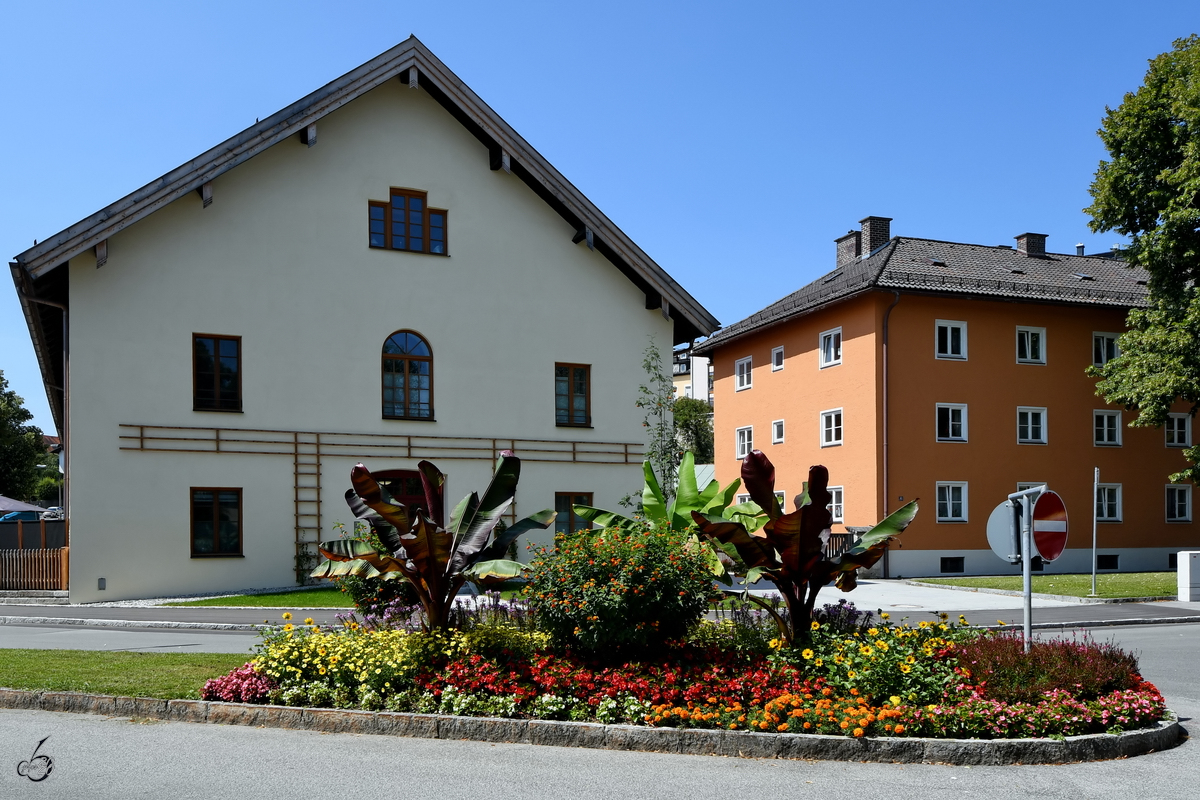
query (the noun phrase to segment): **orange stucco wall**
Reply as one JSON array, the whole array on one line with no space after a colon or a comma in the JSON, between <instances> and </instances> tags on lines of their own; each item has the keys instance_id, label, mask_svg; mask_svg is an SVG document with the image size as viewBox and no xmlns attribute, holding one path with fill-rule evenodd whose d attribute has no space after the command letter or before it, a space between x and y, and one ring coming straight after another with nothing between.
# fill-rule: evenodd
<instances>
[{"instance_id":1,"label":"orange stucco wall","mask_svg":"<svg viewBox=\"0 0 1200 800\"><path fill-rule=\"evenodd\" d=\"M714 419L716 476L722 486L740 476L740 462L736 457L736 429L753 425L755 448L764 451L776 467L776 488L786 492L790 511L792 498L801 491L811 465L822 464L830 469L830 485L844 486L845 525L871 525L879 520L879 405L878 334L882 296L869 295L841 303L720 348L714 359ZM820 413L837 407L843 409L843 445L820 447ZM842 332L842 364L820 368L818 348L820 333L840 326ZM735 391L734 362L748 356L753 359L752 388ZM781 418L786 424L783 444L771 444L771 425ZM772 371L771 350L784 346L784 369Z\"/></svg>"},{"instance_id":2,"label":"orange stucco wall","mask_svg":"<svg viewBox=\"0 0 1200 800\"><path fill-rule=\"evenodd\" d=\"M1127 427L1135 414L1122 411L1121 447L1094 446L1092 410L1117 410L1095 395L1095 380L1083 374L1092 361L1092 333L1124 330L1124 310L903 294L890 316L888 358L888 503L883 503L882 321L894 294L879 292L836 304L724 346L714 354L716 473L722 485L738 476L740 463L735 456L735 430L752 424L755 447L768 455L777 468L777 488L796 495L811 463L829 467L832 485L845 485L845 525L871 525L904 502L920 497L921 513L902 538L904 551L987 551L986 524L990 511L1022 482L1044 482L1063 497L1071 519L1070 548L1091 547L1093 467L1101 468L1101 483L1122 485L1123 521L1099 523L1099 548L1194 548L1200 544L1196 523L1165 522L1165 493L1169 474L1186 465L1181 449L1166 447L1162 429ZM938 319L967 322L967 361L935 359L935 326ZM967 481L967 522L936 522L936 482ZM967 442L936 442L936 404L967 404ZM1047 444L1017 444L1017 406L1046 408ZM1045 365L1016 363L1016 330L1018 326L1045 328ZM836 407L844 408L844 443L838 447L819 447L819 412ZM843 332L843 359L837 367L818 368L819 333L840 326ZM734 362L749 355L753 360L753 388L735 392ZM785 419L785 443L771 444L771 422ZM772 372L771 349L785 347L785 369ZM1186 413L1186 403L1173 410Z\"/></svg>"},{"instance_id":3,"label":"orange stucco wall","mask_svg":"<svg viewBox=\"0 0 1200 800\"><path fill-rule=\"evenodd\" d=\"M889 504L894 509L901 498L921 497L923 511L904 536L904 548L939 549L987 549L986 524L990 511L1022 482L1044 482L1063 497L1071 520L1070 547L1090 546L1093 468L1101 469L1101 482L1122 484L1123 521L1098 524L1099 547L1181 547L1198 543L1195 525L1165 522L1165 491L1169 474L1186 466L1181 449L1166 447L1162 429L1126 427L1135 414L1122 411L1122 446L1098 447L1093 442L1093 410L1118 410L1095 395L1095 380L1083 374L1092 361L1092 332L1118 332L1124 329L1123 309L1073 307L904 295L891 315L889 357ZM968 522L937 523L935 503L937 481L968 481ZM968 358L965 362L935 359L935 327L937 319L967 322ZM936 442L936 403L965 403L968 407L968 442ZM1017 444L1017 406L1046 407L1046 444ZM1016 327L1046 328L1045 365L1016 363Z\"/></svg>"}]
</instances>

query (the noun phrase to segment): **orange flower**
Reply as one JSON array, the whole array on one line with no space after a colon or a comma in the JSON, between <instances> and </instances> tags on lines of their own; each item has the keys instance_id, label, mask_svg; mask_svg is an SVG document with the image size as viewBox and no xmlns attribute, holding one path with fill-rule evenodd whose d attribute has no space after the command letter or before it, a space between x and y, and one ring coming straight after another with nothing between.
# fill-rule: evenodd
<instances>
[{"instance_id":1,"label":"orange flower","mask_svg":"<svg viewBox=\"0 0 1200 800\"><path fill-rule=\"evenodd\" d=\"M852 735L856 737L860 737L864 735L864 731L861 727L853 729Z\"/></svg>"},{"instance_id":2,"label":"orange flower","mask_svg":"<svg viewBox=\"0 0 1200 800\"><path fill-rule=\"evenodd\" d=\"M900 734L904 732L905 726L900 724L896 724L893 730L896 734Z\"/></svg>"}]
</instances>

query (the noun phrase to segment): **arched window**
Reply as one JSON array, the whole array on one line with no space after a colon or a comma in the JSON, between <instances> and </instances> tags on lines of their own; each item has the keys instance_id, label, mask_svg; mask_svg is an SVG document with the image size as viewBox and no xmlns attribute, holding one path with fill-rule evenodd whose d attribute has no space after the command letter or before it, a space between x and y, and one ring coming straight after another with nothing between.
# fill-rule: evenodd
<instances>
[{"instance_id":1,"label":"arched window","mask_svg":"<svg viewBox=\"0 0 1200 800\"><path fill-rule=\"evenodd\" d=\"M413 331L398 331L387 338L382 350L382 414L384 418L433 420L433 397L432 354L427 342Z\"/></svg>"}]
</instances>

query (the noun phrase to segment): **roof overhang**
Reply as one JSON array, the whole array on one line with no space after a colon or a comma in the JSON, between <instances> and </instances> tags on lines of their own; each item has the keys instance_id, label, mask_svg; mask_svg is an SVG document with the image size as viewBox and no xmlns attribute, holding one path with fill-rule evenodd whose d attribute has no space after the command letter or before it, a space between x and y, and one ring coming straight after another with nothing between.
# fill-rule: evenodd
<instances>
[{"instance_id":1,"label":"roof overhang","mask_svg":"<svg viewBox=\"0 0 1200 800\"><path fill-rule=\"evenodd\" d=\"M424 89L493 152L493 168L498 168L504 155L507 166L581 234L576 238L596 248L646 295L646 308L660 308L674 323L676 344L706 335L720 327L717 320L416 38L412 36L404 42L121 199L16 256L16 264L36 281L76 256L105 242L108 238L285 139L298 134L319 119L387 81L399 78ZM416 81L409 79L411 69L417 70Z\"/></svg>"}]
</instances>

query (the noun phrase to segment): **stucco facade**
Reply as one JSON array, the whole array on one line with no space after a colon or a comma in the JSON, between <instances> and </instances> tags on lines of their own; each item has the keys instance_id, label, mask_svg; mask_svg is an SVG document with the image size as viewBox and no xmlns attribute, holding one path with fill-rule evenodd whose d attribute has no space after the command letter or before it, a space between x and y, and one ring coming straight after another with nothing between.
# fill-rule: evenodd
<instances>
[{"instance_id":1,"label":"stucco facade","mask_svg":"<svg viewBox=\"0 0 1200 800\"><path fill-rule=\"evenodd\" d=\"M509 169L493 169L491 149L449 112L435 84L422 89L392 78L320 116L316 145L290 135L205 183L211 205L191 191L106 237L102 267L92 246L69 258L70 390L68 407L72 602L287 585L296 582L295 554L313 553L312 541L335 537L334 524L353 521L343 498L352 464L361 460L371 469L413 469L422 457L446 472L448 502L487 485L496 451L512 447L524 461L515 514L555 507L555 492L592 492L596 505L609 506L639 485L643 435L637 397L643 351L650 342L669 355L680 323L611 256L622 242L573 241L574 226L521 178L515 156ZM393 187L426 191L429 207L448 210L447 256L368 247L368 202L387 201ZM392 420L381 413L381 348L399 329L417 332L433 351L433 418ZM196 333L240 338L241 411L193 410L193 338ZM241 553L197 558L190 545L189 497L194 486L241 489ZM555 409L555 364L588 365L590 425L559 426Z\"/></svg>"},{"instance_id":2,"label":"stucco facade","mask_svg":"<svg viewBox=\"0 0 1200 800\"><path fill-rule=\"evenodd\" d=\"M1085 373L1095 358L1096 337L1121 333L1128 308L1112 301L1127 285L1136 291L1138 276L1110 260L931 242L893 239L876 245L875 260L902 271L919 262L934 275L923 287L886 289L878 284L901 281L885 267L867 269L865 259L844 260L823 283L844 280L857 268L876 276L824 301L819 280L803 313L788 312L809 300L802 290L698 348L712 354L715 378L716 473L722 484L739 475L739 429L753 428L753 447L766 453L776 467L776 485L790 498L799 492L811 464L823 464L830 469L830 485L843 487L843 522L833 530L872 525L908 501L920 498L921 512L886 559L891 577L949 574L1009 574L1019 571L992 553L985 534L992 509L1020 486L1044 483L1062 496L1072 521L1067 551L1045 572L1085 572L1091 569L1093 470L1098 467L1112 517L1096 524L1101 569L1128 571L1172 569L1174 553L1199 545L1191 485L1172 485L1168 475L1185 467L1182 442L1160 428L1129 428L1135 414L1107 404L1095 394L1096 380ZM1062 300L985 296L1026 291L1050 295L1050 280L1061 274L1092 293L1085 303L1065 294ZM984 263L985 256L1001 266L970 284L950 284L957 265ZM1188 404L1177 403L1173 411L1190 444L1193 436ZM836 441L830 442L821 420L833 410L841 414ZM841 338L836 358L822 353L822 341L835 333ZM1021 330L1038 334L1036 352L1021 351ZM953 348L939 340L939 326L961 338ZM1098 434L1097 413L1113 427ZM1038 281L1049 276L1029 290L1015 281ZM783 421L782 442L774 425Z\"/></svg>"}]
</instances>

